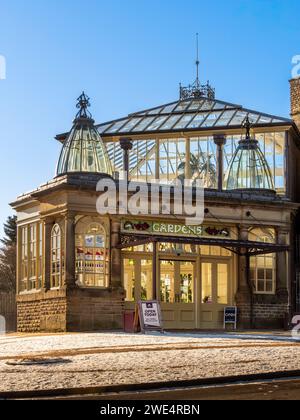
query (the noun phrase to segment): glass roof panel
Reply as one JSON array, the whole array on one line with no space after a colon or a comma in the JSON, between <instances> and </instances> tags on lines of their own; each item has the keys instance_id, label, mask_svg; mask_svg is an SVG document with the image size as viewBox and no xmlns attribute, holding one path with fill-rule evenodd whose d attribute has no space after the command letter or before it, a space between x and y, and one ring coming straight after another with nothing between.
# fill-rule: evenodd
<instances>
[{"instance_id":1,"label":"glass roof panel","mask_svg":"<svg viewBox=\"0 0 300 420\"><path fill-rule=\"evenodd\" d=\"M181 129L185 128L196 115L197 114L187 114L189 115L184 115L180 120L175 126L174 129Z\"/></svg>"},{"instance_id":2,"label":"glass roof panel","mask_svg":"<svg viewBox=\"0 0 300 420\"><path fill-rule=\"evenodd\" d=\"M112 127L107 130L107 133L115 133L119 131L121 127L125 125L129 120L130 119L126 119L124 120L118 121L115 123L114 123Z\"/></svg>"},{"instance_id":3,"label":"glass roof panel","mask_svg":"<svg viewBox=\"0 0 300 420\"><path fill-rule=\"evenodd\" d=\"M155 117L147 117L143 119L140 124L133 129L134 132L140 132L144 131L147 126L153 121L154 121Z\"/></svg>"},{"instance_id":4,"label":"glass roof panel","mask_svg":"<svg viewBox=\"0 0 300 420\"><path fill-rule=\"evenodd\" d=\"M146 131L149 131L156 130L166 121L168 117L167 116L163 116L155 119L146 129Z\"/></svg>"},{"instance_id":5,"label":"glass roof panel","mask_svg":"<svg viewBox=\"0 0 300 420\"><path fill-rule=\"evenodd\" d=\"M248 116L251 124L256 124L258 120L260 115L258 114L252 113L251 112Z\"/></svg>"},{"instance_id":6,"label":"glass roof panel","mask_svg":"<svg viewBox=\"0 0 300 420\"><path fill-rule=\"evenodd\" d=\"M113 123L112 122L107 124L106 124L99 126L98 125L98 130L100 134L104 133L110 126L112 126Z\"/></svg>"},{"instance_id":7,"label":"glass roof panel","mask_svg":"<svg viewBox=\"0 0 300 420\"><path fill-rule=\"evenodd\" d=\"M190 102L191 101L187 101L183 102L179 102L178 106L175 108L174 112L183 111L185 111L187 108Z\"/></svg>"},{"instance_id":8,"label":"glass roof panel","mask_svg":"<svg viewBox=\"0 0 300 420\"><path fill-rule=\"evenodd\" d=\"M146 114L148 115L156 115L160 114L164 107L159 107L161 108L158 108L151 110Z\"/></svg>"},{"instance_id":9,"label":"glass roof panel","mask_svg":"<svg viewBox=\"0 0 300 420\"><path fill-rule=\"evenodd\" d=\"M199 113L191 122L188 126L188 128L192 129L197 128L199 128L203 122L207 117L210 114L207 112L203 112L205 113Z\"/></svg>"},{"instance_id":10,"label":"glass roof panel","mask_svg":"<svg viewBox=\"0 0 300 420\"><path fill-rule=\"evenodd\" d=\"M176 114L178 115L174 115L169 118L168 119L160 128L162 130L168 130L172 128L178 121L182 116L181 114Z\"/></svg>"},{"instance_id":11,"label":"glass roof panel","mask_svg":"<svg viewBox=\"0 0 300 420\"><path fill-rule=\"evenodd\" d=\"M245 109L240 106L221 101L204 98L191 98L168 104L155 108L131 114L126 119L109 122L98 126L99 133L107 135L124 132L129 133L133 133L155 131L169 131L181 129L192 129L227 126L242 126L248 114L251 124L268 124L291 123L291 120L282 118L269 116L268 114L262 114L258 112Z\"/></svg>"},{"instance_id":12,"label":"glass roof panel","mask_svg":"<svg viewBox=\"0 0 300 420\"><path fill-rule=\"evenodd\" d=\"M213 108L215 110L220 110L225 109L225 104L219 103L221 102L216 102Z\"/></svg>"},{"instance_id":13,"label":"glass roof panel","mask_svg":"<svg viewBox=\"0 0 300 420\"><path fill-rule=\"evenodd\" d=\"M275 118L273 120L272 118L272 123L282 123L283 121L283 120Z\"/></svg>"},{"instance_id":14,"label":"glass roof panel","mask_svg":"<svg viewBox=\"0 0 300 420\"><path fill-rule=\"evenodd\" d=\"M242 111L238 111L229 125L232 126L241 126L244 122L248 114L247 112Z\"/></svg>"},{"instance_id":15,"label":"glass roof panel","mask_svg":"<svg viewBox=\"0 0 300 420\"><path fill-rule=\"evenodd\" d=\"M122 129L122 132L130 132L138 123L142 121L142 120L141 116L140 118L134 118L129 121Z\"/></svg>"},{"instance_id":16,"label":"glass roof panel","mask_svg":"<svg viewBox=\"0 0 300 420\"><path fill-rule=\"evenodd\" d=\"M215 101L207 100L205 100L202 105L201 107L201 111L211 110L215 104Z\"/></svg>"},{"instance_id":17,"label":"glass roof panel","mask_svg":"<svg viewBox=\"0 0 300 420\"><path fill-rule=\"evenodd\" d=\"M175 103L168 105L164 107L162 113L171 113L174 109L177 104L178 103L174 104Z\"/></svg>"},{"instance_id":18,"label":"glass roof panel","mask_svg":"<svg viewBox=\"0 0 300 420\"><path fill-rule=\"evenodd\" d=\"M216 122L215 126L227 126L230 122L236 111L234 110L230 110L232 111L224 111L220 119Z\"/></svg>"},{"instance_id":19,"label":"glass roof panel","mask_svg":"<svg viewBox=\"0 0 300 420\"><path fill-rule=\"evenodd\" d=\"M258 124L267 124L271 123L272 119L272 118L265 116L261 116L258 122Z\"/></svg>"},{"instance_id":20,"label":"glass roof panel","mask_svg":"<svg viewBox=\"0 0 300 420\"><path fill-rule=\"evenodd\" d=\"M190 106L189 105L188 111L199 110L203 103L203 101L201 100L195 100L193 101L192 102Z\"/></svg>"},{"instance_id":21,"label":"glass roof panel","mask_svg":"<svg viewBox=\"0 0 300 420\"><path fill-rule=\"evenodd\" d=\"M218 111L220 112L213 112L209 113L208 117L207 118L203 123L201 126L202 127L210 127L214 126L219 117L221 116L222 112L223 111Z\"/></svg>"}]
</instances>

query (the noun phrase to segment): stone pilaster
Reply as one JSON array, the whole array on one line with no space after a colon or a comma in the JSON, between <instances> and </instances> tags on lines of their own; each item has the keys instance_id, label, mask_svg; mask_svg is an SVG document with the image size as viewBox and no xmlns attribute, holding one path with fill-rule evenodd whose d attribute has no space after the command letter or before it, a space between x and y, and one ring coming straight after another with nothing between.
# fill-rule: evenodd
<instances>
[{"instance_id":1,"label":"stone pilaster","mask_svg":"<svg viewBox=\"0 0 300 420\"><path fill-rule=\"evenodd\" d=\"M122 288L122 268L121 249L117 248L121 241L121 225L120 221L112 220L111 223L111 271L110 282L111 282L110 286L113 288Z\"/></svg>"},{"instance_id":2,"label":"stone pilaster","mask_svg":"<svg viewBox=\"0 0 300 420\"><path fill-rule=\"evenodd\" d=\"M67 213L65 217L65 245L64 243L65 251L65 270L64 287L69 288L75 287L76 280L75 275L75 263L76 265L75 257L76 259L75 252L75 215L71 213Z\"/></svg>"},{"instance_id":3,"label":"stone pilaster","mask_svg":"<svg viewBox=\"0 0 300 420\"><path fill-rule=\"evenodd\" d=\"M288 252L281 252L277 254L276 263L276 293L278 298L281 303L288 303L289 297L289 283L288 285L289 280L288 257ZM289 239L289 232L284 229L278 229L277 236L278 244L283 245L288 245Z\"/></svg>"},{"instance_id":4,"label":"stone pilaster","mask_svg":"<svg viewBox=\"0 0 300 420\"><path fill-rule=\"evenodd\" d=\"M245 256L239 256L238 279L238 283L237 302L240 303L249 303L251 298L249 288L247 277L247 257ZM247 241L248 239L249 232L249 228L250 227L242 225L244 226L240 226L239 233L239 239L243 241ZM247 250L241 250L242 252Z\"/></svg>"},{"instance_id":5,"label":"stone pilaster","mask_svg":"<svg viewBox=\"0 0 300 420\"><path fill-rule=\"evenodd\" d=\"M218 191L222 191L223 189L223 178L224 174L223 155L223 149L226 143L226 137L224 134L214 135L214 141L217 146L217 163L218 161L217 170L217 177L218 183L217 187Z\"/></svg>"},{"instance_id":6,"label":"stone pilaster","mask_svg":"<svg viewBox=\"0 0 300 420\"><path fill-rule=\"evenodd\" d=\"M51 235L54 224L54 220L52 219L46 219L44 222L44 276L44 286L43 288L45 291L50 290L51 286Z\"/></svg>"}]
</instances>

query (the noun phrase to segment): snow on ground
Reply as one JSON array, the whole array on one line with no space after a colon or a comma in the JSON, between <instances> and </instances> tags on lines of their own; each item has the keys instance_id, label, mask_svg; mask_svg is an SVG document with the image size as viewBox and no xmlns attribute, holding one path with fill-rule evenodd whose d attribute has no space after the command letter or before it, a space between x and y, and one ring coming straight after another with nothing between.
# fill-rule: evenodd
<instances>
[{"instance_id":1,"label":"snow on ground","mask_svg":"<svg viewBox=\"0 0 300 420\"><path fill-rule=\"evenodd\" d=\"M117 333L97 334L77 334L34 336L0 336L0 391L47 389L94 386L127 383L139 383L175 380L196 379L205 377L226 376L284 370L300 370L300 343L288 337L259 335L188 334L146 335L148 336ZM20 365L8 365L15 359L23 357L60 357L67 363L28 366Z\"/></svg>"}]
</instances>

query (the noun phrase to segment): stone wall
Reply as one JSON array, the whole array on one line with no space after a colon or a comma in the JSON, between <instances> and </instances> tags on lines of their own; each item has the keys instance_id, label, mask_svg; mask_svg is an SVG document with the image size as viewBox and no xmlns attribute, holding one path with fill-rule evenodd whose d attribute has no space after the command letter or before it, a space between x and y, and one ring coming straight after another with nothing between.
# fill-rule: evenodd
<instances>
[{"instance_id":1,"label":"stone wall","mask_svg":"<svg viewBox=\"0 0 300 420\"><path fill-rule=\"evenodd\" d=\"M289 311L289 308L287 304L274 304L258 303L254 303L253 308L253 328L272 328L281 329L285 328ZM249 303L245 303L238 306L238 310L239 328L251 328L251 323L250 319L251 317L251 306Z\"/></svg>"},{"instance_id":2,"label":"stone wall","mask_svg":"<svg viewBox=\"0 0 300 420\"><path fill-rule=\"evenodd\" d=\"M98 290L94 289L74 289L68 291L67 329L69 331L84 331L123 330L124 303L125 293L123 289Z\"/></svg>"},{"instance_id":3,"label":"stone wall","mask_svg":"<svg viewBox=\"0 0 300 420\"><path fill-rule=\"evenodd\" d=\"M42 332L66 332L66 296L64 291L50 291L48 292L43 292L19 295L17 298L17 320L18 332L27 332L31 333Z\"/></svg>"},{"instance_id":4,"label":"stone wall","mask_svg":"<svg viewBox=\"0 0 300 420\"><path fill-rule=\"evenodd\" d=\"M291 87L291 114L294 120L300 129L300 78L297 79L293 79L290 81Z\"/></svg>"},{"instance_id":5,"label":"stone wall","mask_svg":"<svg viewBox=\"0 0 300 420\"><path fill-rule=\"evenodd\" d=\"M70 332L112 330L123 330L124 298L124 289L109 290L85 289L74 288L69 290L54 290L46 292L19 295L17 299L18 317L18 331L30 333L45 332Z\"/></svg>"}]
</instances>

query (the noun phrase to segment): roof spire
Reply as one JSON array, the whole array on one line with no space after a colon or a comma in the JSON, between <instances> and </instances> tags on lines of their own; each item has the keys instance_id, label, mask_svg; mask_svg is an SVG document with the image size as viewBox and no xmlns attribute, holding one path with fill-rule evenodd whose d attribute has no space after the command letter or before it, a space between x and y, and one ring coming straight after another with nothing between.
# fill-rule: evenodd
<instances>
[{"instance_id":1,"label":"roof spire","mask_svg":"<svg viewBox=\"0 0 300 420\"><path fill-rule=\"evenodd\" d=\"M199 74L200 59L199 58L199 33L196 33L196 63L195 61L196 67L196 78L195 82L191 85L185 87L180 84L180 100L184 100L193 98L198 99L202 98L215 99L215 91L207 81L207 85L201 85Z\"/></svg>"},{"instance_id":2,"label":"roof spire","mask_svg":"<svg viewBox=\"0 0 300 420\"><path fill-rule=\"evenodd\" d=\"M199 57L199 33L197 33L196 36L196 79L195 86L198 88L200 88L199 69L200 64Z\"/></svg>"}]
</instances>

